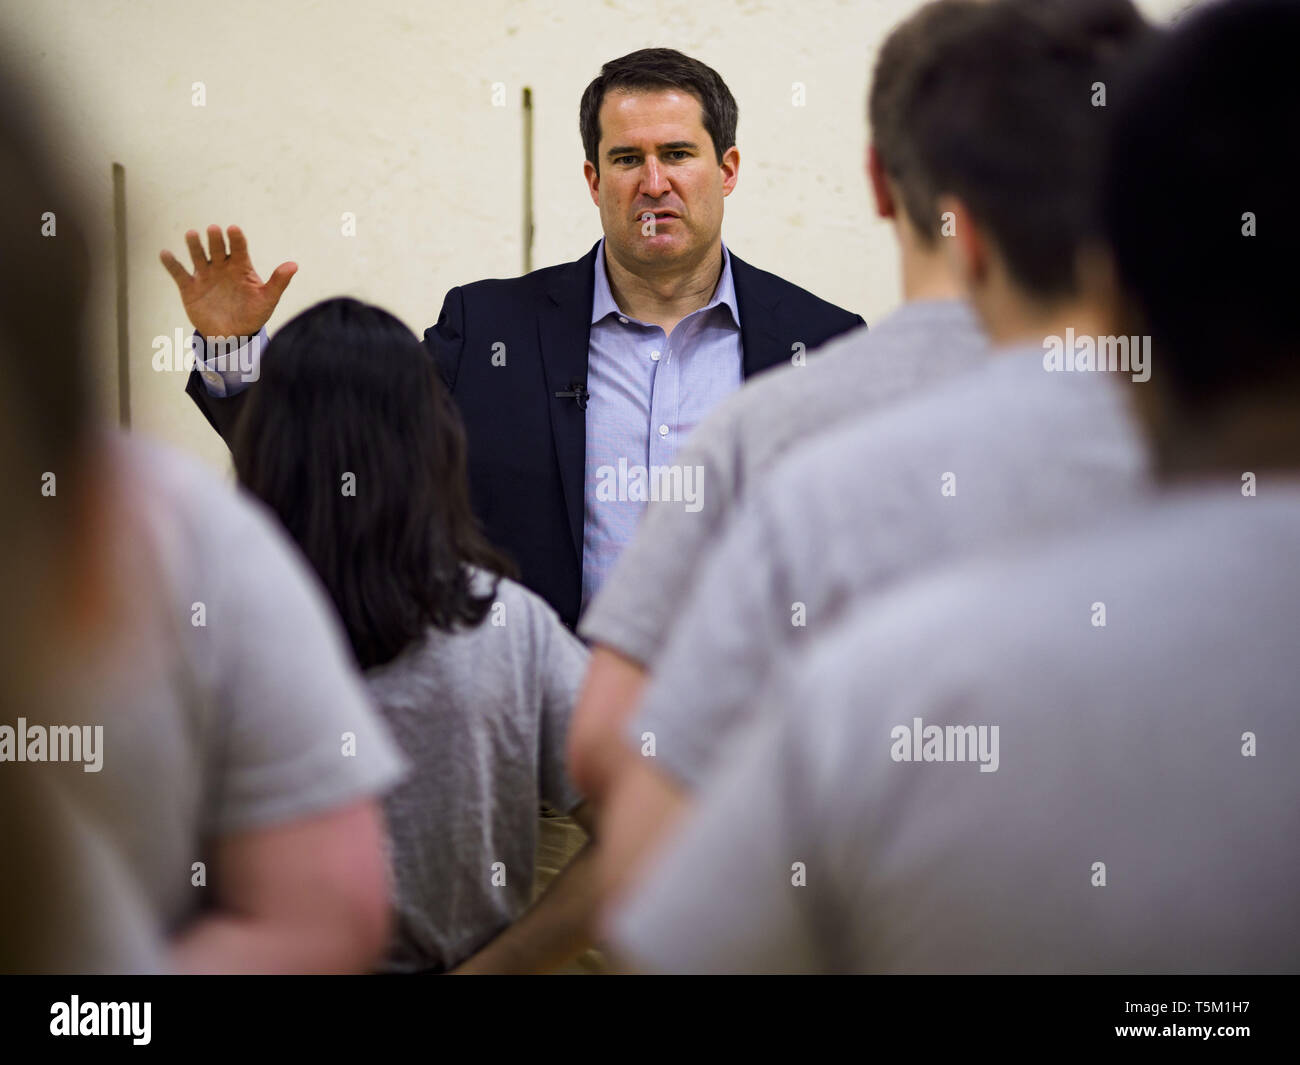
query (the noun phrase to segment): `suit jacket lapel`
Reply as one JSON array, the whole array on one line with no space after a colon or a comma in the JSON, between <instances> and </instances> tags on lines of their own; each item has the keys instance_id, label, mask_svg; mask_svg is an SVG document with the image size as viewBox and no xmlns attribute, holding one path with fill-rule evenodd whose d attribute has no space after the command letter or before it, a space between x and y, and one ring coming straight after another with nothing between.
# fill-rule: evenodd
<instances>
[{"instance_id":1,"label":"suit jacket lapel","mask_svg":"<svg viewBox=\"0 0 1300 1065\"><path fill-rule=\"evenodd\" d=\"M739 310L743 355L742 364L743 376L747 379L755 373L788 360L792 353L780 338L777 327L777 307L781 300L780 290L764 283L765 279L762 272L744 262L729 250L733 281Z\"/></svg>"},{"instance_id":2,"label":"suit jacket lapel","mask_svg":"<svg viewBox=\"0 0 1300 1065\"><path fill-rule=\"evenodd\" d=\"M573 398L556 398L555 393L572 391L574 382L586 385L597 242L584 257L559 269L548 284L538 312L538 338L545 376L552 434L574 549L581 564L583 545L585 459L585 413ZM740 312L744 378L789 359L791 353L778 332L776 310L781 298L780 289L764 284L764 274L729 252L737 301Z\"/></svg>"},{"instance_id":3,"label":"suit jacket lapel","mask_svg":"<svg viewBox=\"0 0 1300 1065\"><path fill-rule=\"evenodd\" d=\"M548 285L538 313L538 336L545 376L553 440L575 552L580 564L582 557L584 510L585 444L585 414L574 398L556 398L555 392L571 392L576 381L586 387L591 315L594 290L594 269L598 241L586 256L557 270Z\"/></svg>"}]
</instances>

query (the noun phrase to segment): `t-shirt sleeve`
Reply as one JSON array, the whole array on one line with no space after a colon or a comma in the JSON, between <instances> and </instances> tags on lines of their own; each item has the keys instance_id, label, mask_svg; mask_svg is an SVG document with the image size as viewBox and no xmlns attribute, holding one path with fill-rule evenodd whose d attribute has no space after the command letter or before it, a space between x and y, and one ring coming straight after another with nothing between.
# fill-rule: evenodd
<instances>
[{"instance_id":1,"label":"t-shirt sleeve","mask_svg":"<svg viewBox=\"0 0 1300 1065\"><path fill-rule=\"evenodd\" d=\"M217 834L239 831L305 817L387 791L403 774L405 763L371 704L332 607L314 575L270 517L242 496L220 530L209 529L210 556L204 560L206 590L206 627L212 638L220 729L213 773L217 798L208 813L208 830Z\"/></svg>"},{"instance_id":2,"label":"t-shirt sleeve","mask_svg":"<svg viewBox=\"0 0 1300 1065\"><path fill-rule=\"evenodd\" d=\"M589 641L603 644L648 667L653 667L661 655L677 615L678 608L694 582L716 534L728 517L736 494L735 427L730 405L725 404L693 431L672 462L682 470L683 499L649 501L634 538L619 557L612 572L580 620L579 633Z\"/></svg>"},{"instance_id":3,"label":"t-shirt sleeve","mask_svg":"<svg viewBox=\"0 0 1300 1065\"><path fill-rule=\"evenodd\" d=\"M810 852L816 837L808 831L798 782L803 770L790 771L789 759L802 757L802 750L789 743L785 721L790 717L768 702L760 721L747 731L736 757L708 783L681 833L670 842L648 876L629 899L614 911L608 929L613 949L633 967L653 972L817 972L825 969L809 910L818 904L819 880L827 865Z\"/></svg>"},{"instance_id":4,"label":"t-shirt sleeve","mask_svg":"<svg viewBox=\"0 0 1300 1065\"><path fill-rule=\"evenodd\" d=\"M762 692L773 650L786 641L792 618L775 538L776 528L766 505L771 489L780 487L769 482L749 505L742 507L709 559L672 632L639 713L630 721L628 736L639 746L643 732L654 733L657 756L666 770L695 788L738 724L745 721Z\"/></svg>"},{"instance_id":5,"label":"t-shirt sleeve","mask_svg":"<svg viewBox=\"0 0 1300 1065\"><path fill-rule=\"evenodd\" d=\"M568 730L572 712L587 670L589 653L585 646L563 625L553 611L539 599L534 604L539 635L535 643L538 655L536 668L542 680L538 776L542 799L558 811L569 812L583 801L583 797L571 780L566 760Z\"/></svg>"}]
</instances>

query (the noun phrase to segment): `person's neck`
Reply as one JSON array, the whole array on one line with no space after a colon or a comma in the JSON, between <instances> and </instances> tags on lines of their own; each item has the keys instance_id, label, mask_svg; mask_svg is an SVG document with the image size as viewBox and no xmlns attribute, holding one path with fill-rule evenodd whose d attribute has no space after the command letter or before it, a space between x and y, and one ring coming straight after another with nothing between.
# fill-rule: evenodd
<instances>
[{"instance_id":1,"label":"person's neck","mask_svg":"<svg viewBox=\"0 0 1300 1065\"><path fill-rule=\"evenodd\" d=\"M1224 475L1238 479L1243 473L1268 471L1276 475L1300 478L1300 415L1290 390L1282 389L1277 396L1259 395L1214 403L1210 409L1195 411L1173 410L1165 396L1151 393L1138 396L1153 442L1156 471L1161 481L1177 483Z\"/></svg>"},{"instance_id":2,"label":"person's neck","mask_svg":"<svg viewBox=\"0 0 1300 1065\"><path fill-rule=\"evenodd\" d=\"M960 284L951 271L941 250L926 250L917 241L899 232L902 291L903 302L915 302L961 300L964 296Z\"/></svg>"},{"instance_id":3,"label":"person's neck","mask_svg":"<svg viewBox=\"0 0 1300 1065\"><path fill-rule=\"evenodd\" d=\"M1091 301L1083 298L1069 297L1046 304L1036 303L1017 296L1007 296L991 306L988 300L981 305L981 315L989 340L997 350L1027 345L1038 345L1048 336L1064 337L1069 330L1076 336L1095 336L1110 335L1111 318Z\"/></svg>"},{"instance_id":4,"label":"person's neck","mask_svg":"<svg viewBox=\"0 0 1300 1065\"><path fill-rule=\"evenodd\" d=\"M712 299L722 274L722 246L720 236L714 243L688 262L675 263L652 273L638 273L620 263L607 242L604 247L606 272L614 302L624 314L641 321L661 326L667 335L687 315L707 305Z\"/></svg>"}]
</instances>

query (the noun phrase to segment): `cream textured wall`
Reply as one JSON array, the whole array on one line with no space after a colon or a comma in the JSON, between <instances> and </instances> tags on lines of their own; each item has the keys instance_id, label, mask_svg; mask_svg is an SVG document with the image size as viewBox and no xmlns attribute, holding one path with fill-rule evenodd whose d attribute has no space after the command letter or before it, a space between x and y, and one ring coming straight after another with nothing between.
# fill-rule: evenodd
<instances>
[{"instance_id":1,"label":"cream textured wall","mask_svg":"<svg viewBox=\"0 0 1300 1065\"><path fill-rule=\"evenodd\" d=\"M532 87L535 112L535 267L580 257L601 234L584 182L576 110L582 90L606 59L652 44L676 47L716 67L739 101L740 179L727 204L723 238L740 256L876 321L898 300L898 272L888 228L873 217L861 168L865 142L864 97L872 56L890 27L920 4L915 0L531 0L316 2L306 0L0 0L0 61L28 66L55 98L71 161L96 195L104 252L95 307L102 347L95 354L108 409L116 409L110 163L122 162L127 174L132 412L135 427L177 443L224 468L226 452L183 392L184 374L153 371L153 338L189 330L175 289L156 257L167 246L185 263L184 230L237 223L248 233L254 263L264 278L284 259L301 266L270 324L271 331L320 298L346 293L387 306L419 334L435 320L446 289L479 278L517 275L522 263L522 147L520 89ZM1187 6L1184 0L1149 0L1139 6L1159 19ZM206 87L206 107L193 107L191 85L200 80ZM356 214L356 236L341 235L342 212ZM496 83L505 85L505 106L492 105ZM804 106L793 103L795 82L804 85Z\"/></svg>"}]
</instances>

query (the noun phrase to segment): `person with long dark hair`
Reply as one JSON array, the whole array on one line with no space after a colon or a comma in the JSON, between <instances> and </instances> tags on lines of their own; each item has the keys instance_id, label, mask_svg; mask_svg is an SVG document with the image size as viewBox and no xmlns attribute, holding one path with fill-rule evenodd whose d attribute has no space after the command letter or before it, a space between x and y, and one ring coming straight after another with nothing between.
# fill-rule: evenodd
<instances>
[{"instance_id":1,"label":"person with long dark hair","mask_svg":"<svg viewBox=\"0 0 1300 1065\"><path fill-rule=\"evenodd\" d=\"M483 969L550 969L579 954L587 945L588 854L579 855L527 916L537 832L539 800L586 821L583 806L563 767L568 720L588 654L545 602L513 580L514 566L484 538L468 504L465 431L432 359L408 328L386 311L346 297L319 303L292 320L272 341L236 433L232 456L240 481L276 513L319 576L336 606L376 704L414 767L412 774L387 800L399 923L387 969L412 972Z\"/></svg>"}]
</instances>

